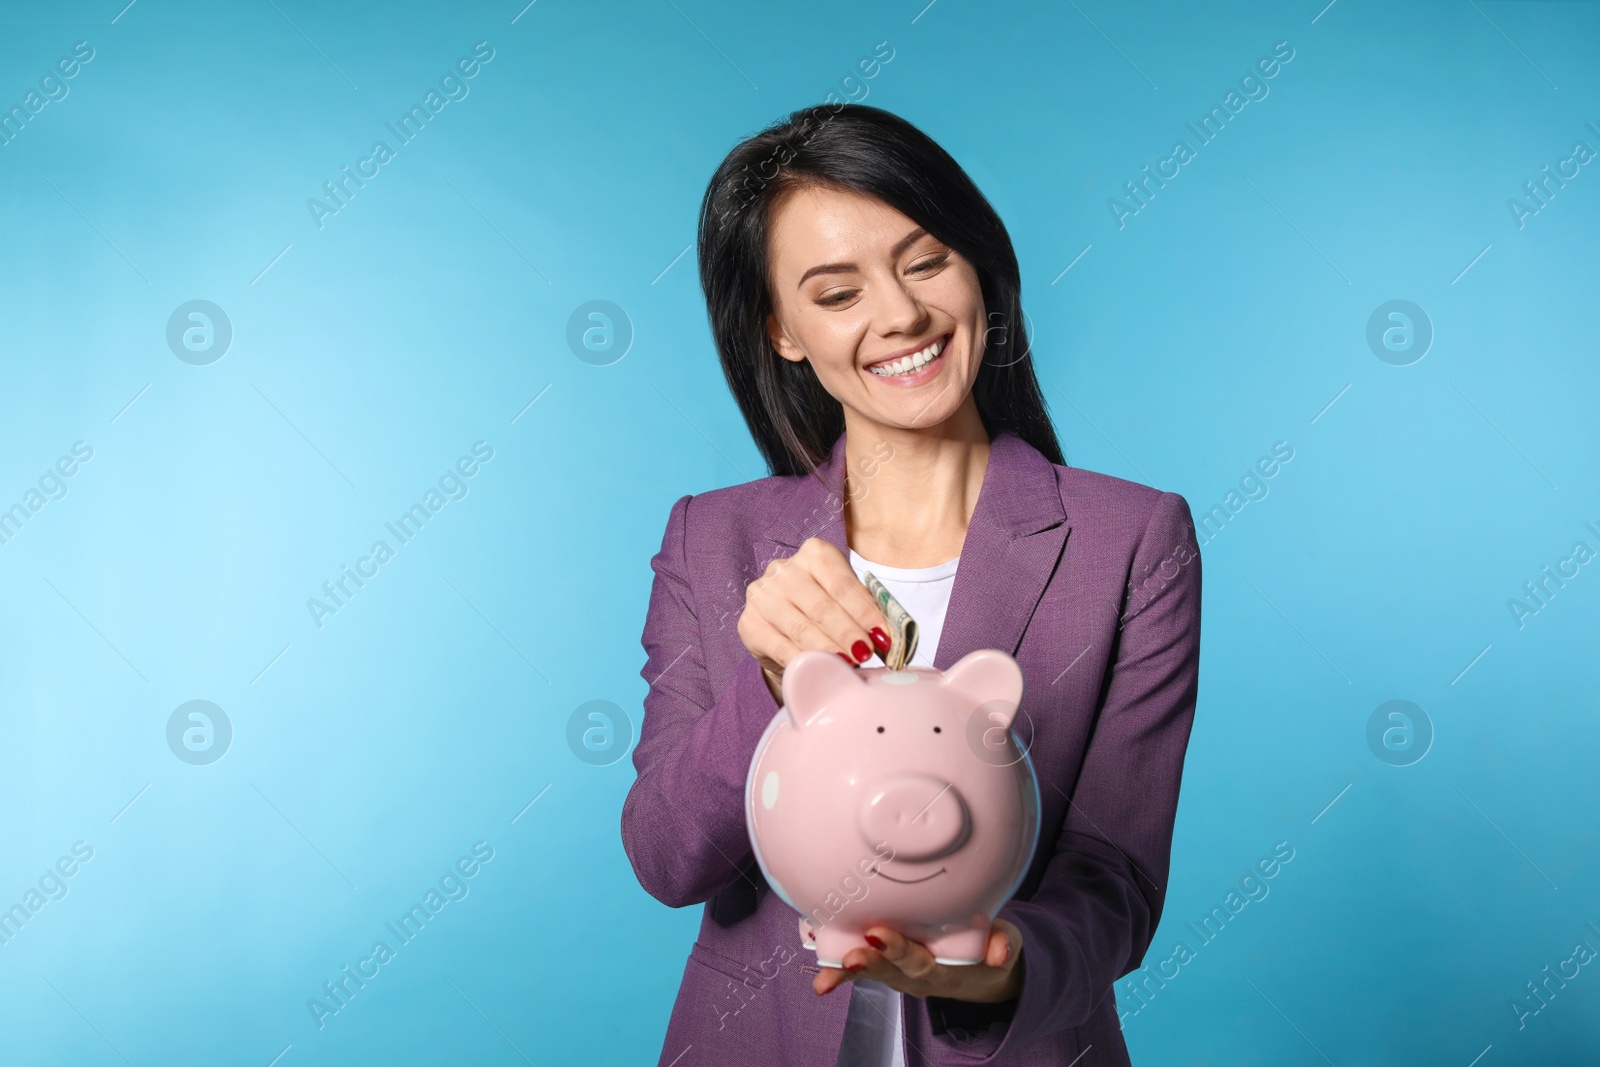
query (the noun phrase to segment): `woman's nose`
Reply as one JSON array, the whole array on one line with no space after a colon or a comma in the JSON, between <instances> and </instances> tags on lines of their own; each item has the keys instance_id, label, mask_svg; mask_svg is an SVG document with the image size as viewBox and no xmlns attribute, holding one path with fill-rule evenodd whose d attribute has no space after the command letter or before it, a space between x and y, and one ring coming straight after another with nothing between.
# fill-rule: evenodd
<instances>
[{"instance_id":1,"label":"woman's nose","mask_svg":"<svg viewBox=\"0 0 1600 1067\"><path fill-rule=\"evenodd\" d=\"M874 322L881 333L888 334L898 333L917 337L924 331L928 318L926 307L906 286L902 280L891 280L889 284L878 287L879 299L874 311Z\"/></svg>"}]
</instances>

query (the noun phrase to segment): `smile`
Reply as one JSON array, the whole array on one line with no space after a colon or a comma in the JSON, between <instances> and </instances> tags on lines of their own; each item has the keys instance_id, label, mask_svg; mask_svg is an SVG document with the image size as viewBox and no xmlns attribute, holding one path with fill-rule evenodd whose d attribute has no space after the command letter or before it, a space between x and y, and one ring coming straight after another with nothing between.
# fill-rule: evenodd
<instances>
[{"instance_id":1,"label":"smile","mask_svg":"<svg viewBox=\"0 0 1600 1067\"><path fill-rule=\"evenodd\" d=\"M946 873L946 869L942 867L937 871L922 878L905 880L894 878L883 871L881 865L875 865L875 872L888 880L893 881L899 884L915 884L927 881L934 877Z\"/></svg>"},{"instance_id":2,"label":"smile","mask_svg":"<svg viewBox=\"0 0 1600 1067\"><path fill-rule=\"evenodd\" d=\"M875 376L892 380L897 384L917 384L936 375L954 332L944 334L919 351L907 356L868 365L867 369Z\"/></svg>"}]
</instances>

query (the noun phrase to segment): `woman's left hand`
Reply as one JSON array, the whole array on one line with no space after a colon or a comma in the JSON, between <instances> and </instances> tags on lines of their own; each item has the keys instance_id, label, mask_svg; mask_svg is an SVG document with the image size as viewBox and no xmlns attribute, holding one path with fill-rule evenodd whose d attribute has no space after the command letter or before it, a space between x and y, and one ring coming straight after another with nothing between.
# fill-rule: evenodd
<instances>
[{"instance_id":1,"label":"woman's left hand","mask_svg":"<svg viewBox=\"0 0 1600 1067\"><path fill-rule=\"evenodd\" d=\"M876 940L882 947L851 949L841 961L845 968L822 967L812 984L819 996L857 978L871 978L906 994L922 997L933 996L984 1003L999 1003L1019 996L1023 982L1022 939L1019 929L1007 920L996 918L992 923L983 963L950 966L938 963L924 944L907 939L889 927L873 926L863 932L870 945Z\"/></svg>"}]
</instances>

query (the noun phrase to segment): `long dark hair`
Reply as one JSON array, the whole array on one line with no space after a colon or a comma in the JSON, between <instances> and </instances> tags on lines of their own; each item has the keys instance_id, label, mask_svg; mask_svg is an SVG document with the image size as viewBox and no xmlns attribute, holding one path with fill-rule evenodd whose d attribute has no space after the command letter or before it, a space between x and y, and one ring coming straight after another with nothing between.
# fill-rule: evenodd
<instances>
[{"instance_id":1,"label":"long dark hair","mask_svg":"<svg viewBox=\"0 0 1600 1067\"><path fill-rule=\"evenodd\" d=\"M765 324L773 308L769 284L768 249L771 209L788 191L814 183L869 194L898 210L966 258L975 267L989 321L984 356L972 392L989 437L1010 429L1057 465L1065 463L1033 370L1020 300L1019 267L1009 235L998 214L957 162L920 129L888 111L865 105L842 103L803 108L737 145L718 166L703 197L698 226L698 265L713 337L727 381L751 433L774 475L813 473L844 429L843 406L824 389L808 361L787 361L774 351Z\"/></svg>"}]
</instances>

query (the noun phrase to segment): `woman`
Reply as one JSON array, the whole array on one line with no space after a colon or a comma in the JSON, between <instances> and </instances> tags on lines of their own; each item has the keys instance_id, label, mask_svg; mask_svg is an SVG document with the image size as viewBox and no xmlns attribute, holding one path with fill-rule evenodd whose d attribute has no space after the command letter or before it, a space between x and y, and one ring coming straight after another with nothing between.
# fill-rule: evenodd
<instances>
[{"instance_id":1,"label":"woman","mask_svg":"<svg viewBox=\"0 0 1600 1067\"><path fill-rule=\"evenodd\" d=\"M1017 261L1001 219L952 158L915 127L875 107L843 105L808 108L737 146L714 174L700 211L699 264L715 340L730 387L773 476L676 500L666 521L643 637L649 693L622 820L623 843L642 887L670 907L705 903L659 1063L705 1067L967 1064L1026 1067L1128 1064L1111 982L1140 965L1162 912L1177 796L1197 692L1201 574L1190 510L1180 495L1065 466L1027 354ZM925 947L879 926L836 967L816 967L799 942L796 914L766 884L750 848L742 801L747 770L761 733L780 707L783 667L804 649L833 650L856 666L888 648L887 623L858 577L867 569L882 577L923 629L915 663L944 669L975 648L1001 648L1019 660L1027 688L1015 728L1040 777L1040 843L1028 876L996 918L984 962L963 967L935 963Z\"/></svg>"}]
</instances>

